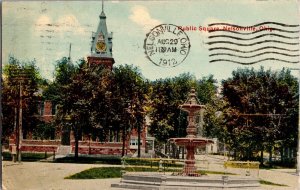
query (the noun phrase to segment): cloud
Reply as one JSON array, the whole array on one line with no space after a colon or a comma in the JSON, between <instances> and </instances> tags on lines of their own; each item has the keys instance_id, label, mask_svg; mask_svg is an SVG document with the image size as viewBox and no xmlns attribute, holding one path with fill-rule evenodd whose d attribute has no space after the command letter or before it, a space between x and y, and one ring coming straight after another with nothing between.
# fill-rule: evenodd
<instances>
[{"instance_id":1,"label":"cloud","mask_svg":"<svg viewBox=\"0 0 300 190\"><path fill-rule=\"evenodd\" d=\"M74 15L70 14L71 15L66 15L62 17L58 20L58 25L62 26L58 28L63 31L71 31L75 33L75 34L82 35L87 35L84 28L81 25L77 19Z\"/></svg>"},{"instance_id":2,"label":"cloud","mask_svg":"<svg viewBox=\"0 0 300 190\"><path fill-rule=\"evenodd\" d=\"M161 22L161 21L151 18L151 17L146 7L137 5L131 9L132 14L129 17L129 19L136 23L138 25L142 27L144 29L142 30L148 31L152 28L162 23Z\"/></svg>"},{"instance_id":3,"label":"cloud","mask_svg":"<svg viewBox=\"0 0 300 190\"><path fill-rule=\"evenodd\" d=\"M45 15L41 15L36 21L35 26L35 30L37 35L41 35L41 33L49 32L62 37L67 33L72 33L73 35L77 35L84 36L89 35L86 31L84 27L82 26L81 25L77 18L72 14L67 14L69 15L64 15L58 18L57 21L52 21L52 20L49 16Z\"/></svg>"},{"instance_id":4,"label":"cloud","mask_svg":"<svg viewBox=\"0 0 300 190\"><path fill-rule=\"evenodd\" d=\"M51 23L52 23L51 18L46 15L42 15L37 19L36 24L38 26L47 25Z\"/></svg>"}]
</instances>

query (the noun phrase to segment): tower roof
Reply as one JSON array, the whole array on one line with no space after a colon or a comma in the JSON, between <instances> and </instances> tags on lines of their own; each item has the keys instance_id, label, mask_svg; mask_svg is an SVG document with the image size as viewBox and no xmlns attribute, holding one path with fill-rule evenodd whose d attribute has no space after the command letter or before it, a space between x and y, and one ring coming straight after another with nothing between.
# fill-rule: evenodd
<instances>
[{"instance_id":1,"label":"tower roof","mask_svg":"<svg viewBox=\"0 0 300 190\"><path fill-rule=\"evenodd\" d=\"M106 22L106 16L104 12L104 8L103 1L102 2L102 10L100 16L99 14L100 21L98 25L97 30L92 36L91 56L98 57L103 57L112 58L112 33L108 33Z\"/></svg>"}]
</instances>

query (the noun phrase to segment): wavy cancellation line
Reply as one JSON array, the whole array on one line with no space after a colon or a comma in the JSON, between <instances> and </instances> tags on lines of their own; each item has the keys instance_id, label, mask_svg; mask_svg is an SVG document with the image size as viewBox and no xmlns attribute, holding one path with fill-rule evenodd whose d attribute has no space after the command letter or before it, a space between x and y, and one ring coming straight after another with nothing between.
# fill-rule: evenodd
<instances>
[{"instance_id":1,"label":"wavy cancellation line","mask_svg":"<svg viewBox=\"0 0 300 190\"><path fill-rule=\"evenodd\" d=\"M263 25L271 24L287 27L299 27L298 23L297 25L292 25L276 22L261 22L263 23L259 23L255 25L249 26L243 26L237 25L226 23L212 23L207 26L223 25L225 25L235 27L255 27Z\"/></svg>"},{"instance_id":2,"label":"wavy cancellation line","mask_svg":"<svg viewBox=\"0 0 300 190\"><path fill-rule=\"evenodd\" d=\"M267 31L265 30L258 30L246 33L247 32L240 32L229 30L219 29L221 30L211 30L207 31L210 33L215 32L226 32L238 34L243 35L249 35L254 34L260 32ZM276 31L288 33L299 33L299 30L294 30L292 31L286 30L275 28L268 28L271 30L273 31L271 32Z\"/></svg>"},{"instance_id":3,"label":"wavy cancellation line","mask_svg":"<svg viewBox=\"0 0 300 190\"><path fill-rule=\"evenodd\" d=\"M289 45L299 45L298 41L297 43L292 43L286 42L275 40L265 40L263 41L256 42L249 44L242 44L229 41L219 41L207 42L208 45L217 44L231 44L241 46L251 46L259 44L268 43L270 42L275 43L279 43Z\"/></svg>"},{"instance_id":4,"label":"wavy cancellation line","mask_svg":"<svg viewBox=\"0 0 300 190\"><path fill-rule=\"evenodd\" d=\"M216 53L208 55L211 57L214 56L223 56L223 55L236 57L241 58L252 58L267 54L271 54L280 55L291 57L299 57L299 54L288 54L277 52L271 51L267 51L269 52L264 52L250 56L242 56L234 54L226 53Z\"/></svg>"},{"instance_id":5,"label":"wavy cancellation line","mask_svg":"<svg viewBox=\"0 0 300 190\"><path fill-rule=\"evenodd\" d=\"M250 38L243 38L227 35L214 35L207 37L210 38L229 38L239 40L252 40L260 38L267 36L272 36L288 39L299 39L299 36L291 37L286 36L278 34L270 33L265 34L260 35Z\"/></svg>"},{"instance_id":6,"label":"wavy cancellation line","mask_svg":"<svg viewBox=\"0 0 300 190\"><path fill-rule=\"evenodd\" d=\"M282 48L274 46L265 46L267 47L263 47L256 49L247 51L243 51L238 49L229 48L225 47L219 47L209 48L209 51L220 50L227 50L236 52L245 53L251 53L262 50L269 49L273 49L286 51L291 52L297 52L300 50L298 49L290 49Z\"/></svg>"},{"instance_id":7,"label":"wavy cancellation line","mask_svg":"<svg viewBox=\"0 0 300 190\"><path fill-rule=\"evenodd\" d=\"M244 65L250 65L261 62L271 60L275 61L279 61L283 62L296 64L300 62L298 61L290 61L274 58L264 58L266 59L257 60L259 61L247 62L241 62L228 59L216 59L208 61L211 63L216 62L229 62L236 63Z\"/></svg>"}]
</instances>

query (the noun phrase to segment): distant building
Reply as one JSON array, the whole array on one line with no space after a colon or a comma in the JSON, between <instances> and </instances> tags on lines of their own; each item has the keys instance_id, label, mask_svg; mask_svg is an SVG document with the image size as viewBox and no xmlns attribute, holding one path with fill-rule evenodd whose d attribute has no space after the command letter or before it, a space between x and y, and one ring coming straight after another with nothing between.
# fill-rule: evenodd
<instances>
[{"instance_id":1,"label":"distant building","mask_svg":"<svg viewBox=\"0 0 300 190\"><path fill-rule=\"evenodd\" d=\"M213 143L211 144L207 144L206 147L206 153L210 154L219 153L219 146L218 139L216 138L211 139L213 140Z\"/></svg>"}]
</instances>

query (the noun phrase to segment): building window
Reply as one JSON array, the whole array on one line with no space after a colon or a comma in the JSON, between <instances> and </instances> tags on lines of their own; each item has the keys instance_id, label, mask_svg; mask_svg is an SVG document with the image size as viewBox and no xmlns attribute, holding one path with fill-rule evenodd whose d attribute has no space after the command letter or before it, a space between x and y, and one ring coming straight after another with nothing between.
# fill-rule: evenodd
<instances>
[{"instance_id":1,"label":"building window","mask_svg":"<svg viewBox=\"0 0 300 190\"><path fill-rule=\"evenodd\" d=\"M133 146L138 146L138 139L131 139L130 141L130 145ZM142 139L140 142L140 145L142 145Z\"/></svg>"},{"instance_id":2,"label":"building window","mask_svg":"<svg viewBox=\"0 0 300 190\"><path fill-rule=\"evenodd\" d=\"M44 102L41 102L40 107L40 115L43 116L44 114L44 109L45 105L44 107Z\"/></svg>"},{"instance_id":3,"label":"building window","mask_svg":"<svg viewBox=\"0 0 300 190\"><path fill-rule=\"evenodd\" d=\"M130 144L130 145L135 146L136 144L136 139L131 139Z\"/></svg>"}]
</instances>

